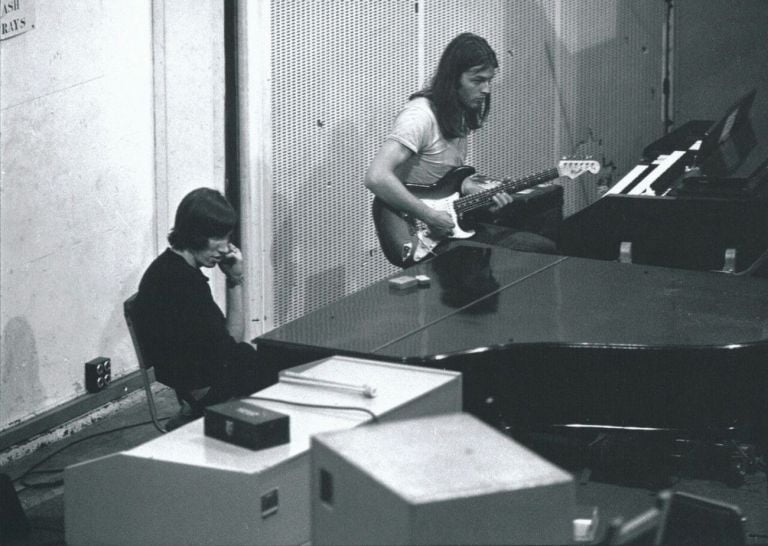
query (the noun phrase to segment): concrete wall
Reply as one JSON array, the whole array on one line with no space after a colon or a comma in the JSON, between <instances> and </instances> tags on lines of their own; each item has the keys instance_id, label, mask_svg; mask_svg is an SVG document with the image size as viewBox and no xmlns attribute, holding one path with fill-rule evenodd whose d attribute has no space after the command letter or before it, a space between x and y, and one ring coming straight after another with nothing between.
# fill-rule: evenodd
<instances>
[{"instance_id":1,"label":"concrete wall","mask_svg":"<svg viewBox=\"0 0 768 546\"><path fill-rule=\"evenodd\" d=\"M676 41L675 73L673 82L674 98L674 121L680 125L691 119L718 119L740 97L753 88L758 89L751 112L751 120L757 135L768 135L768 64L768 4L763 0L742 0L735 8L733 2L725 0L709 1L706 11L701 9L701 3L694 0L680 0L675 3ZM759 153L768 154L767 142L762 141Z\"/></svg>"},{"instance_id":2,"label":"concrete wall","mask_svg":"<svg viewBox=\"0 0 768 546\"><path fill-rule=\"evenodd\" d=\"M122 301L135 291L142 272L163 246L177 201L190 189L202 185L223 187L223 80L222 3L214 0L80 0L71 3L54 0L21 1L22 9L31 10L34 25L26 32L0 42L0 393L0 431L84 394L84 362L101 355L111 358L115 378L138 368L122 316Z\"/></svg>"}]
</instances>

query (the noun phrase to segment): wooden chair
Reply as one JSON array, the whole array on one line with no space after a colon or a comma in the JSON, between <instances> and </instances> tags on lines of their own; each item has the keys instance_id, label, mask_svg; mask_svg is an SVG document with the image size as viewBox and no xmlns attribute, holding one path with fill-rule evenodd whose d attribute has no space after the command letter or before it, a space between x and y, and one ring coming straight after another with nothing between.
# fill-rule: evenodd
<instances>
[{"instance_id":1,"label":"wooden chair","mask_svg":"<svg viewBox=\"0 0 768 546\"><path fill-rule=\"evenodd\" d=\"M124 315L128 329L130 333L136 355L138 360L140 372L141 373L148 406L151 419L156 429L162 433L166 433L166 430L159 421L157 410L151 386L153 379L150 375L152 364L145 360L134 326L134 306L137 294L135 293L124 302Z\"/></svg>"}]
</instances>

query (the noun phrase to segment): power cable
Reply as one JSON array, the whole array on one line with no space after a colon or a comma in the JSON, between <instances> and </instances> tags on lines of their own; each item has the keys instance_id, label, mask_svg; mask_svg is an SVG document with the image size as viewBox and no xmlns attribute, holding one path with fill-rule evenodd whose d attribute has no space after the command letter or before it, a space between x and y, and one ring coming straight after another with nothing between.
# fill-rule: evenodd
<instances>
[{"instance_id":1,"label":"power cable","mask_svg":"<svg viewBox=\"0 0 768 546\"><path fill-rule=\"evenodd\" d=\"M371 416L373 422L378 422L378 416L368 409L360 406L347 406L329 405L298 402L289 400L265 397L252 395L252 396L245 397L249 399L260 400L304 407L352 411L357 411L364 412Z\"/></svg>"},{"instance_id":2,"label":"power cable","mask_svg":"<svg viewBox=\"0 0 768 546\"><path fill-rule=\"evenodd\" d=\"M30 467L17 478L13 480L30 489L41 489L51 487L55 487L63 484L63 479L54 480L43 482L38 482L30 483L25 480L30 474L51 474L63 472L63 468L40 470L36 470L41 466L57 455L69 448L82 442L109 434L154 423L150 420L119 427L96 433L77 439L54 451ZM170 417L165 417L160 420L166 420Z\"/></svg>"}]
</instances>

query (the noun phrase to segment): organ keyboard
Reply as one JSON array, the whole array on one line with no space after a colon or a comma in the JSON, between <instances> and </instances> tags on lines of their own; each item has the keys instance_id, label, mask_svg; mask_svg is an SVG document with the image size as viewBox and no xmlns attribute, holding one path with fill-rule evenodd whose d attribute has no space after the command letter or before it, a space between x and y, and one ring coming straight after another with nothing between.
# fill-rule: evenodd
<instances>
[{"instance_id":1,"label":"organ keyboard","mask_svg":"<svg viewBox=\"0 0 768 546\"><path fill-rule=\"evenodd\" d=\"M748 116L755 94L753 89L733 105L719 121L692 120L646 147L640 162L594 203L565 219L560 226L559 249L565 255L608 260L622 259L622 249L631 248L631 261L635 263L700 270L744 272L757 263L768 247L768 159L753 169L755 156L747 158L757 142Z\"/></svg>"},{"instance_id":2,"label":"organ keyboard","mask_svg":"<svg viewBox=\"0 0 768 546\"><path fill-rule=\"evenodd\" d=\"M684 166L683 159L686 155L686 151L674 151L669 154L659 156L650 165L640 164L635 167L616 184L608 190L607 194L646 195L663 195L671 189L667 185L661 192L657 191L660 182L670 177L671 173L676 173L682 170Z\"/></svg>"}]
</instances>

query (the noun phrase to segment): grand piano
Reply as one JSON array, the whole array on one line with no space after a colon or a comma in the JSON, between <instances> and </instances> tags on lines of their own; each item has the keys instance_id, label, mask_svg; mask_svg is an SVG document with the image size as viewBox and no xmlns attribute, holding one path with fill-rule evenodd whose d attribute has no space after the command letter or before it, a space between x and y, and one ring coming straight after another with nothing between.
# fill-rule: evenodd
<instances>
[{"instance_id":1,"label":"grand piano","mask_svg":"<svg viewBox=\"0 0 768 546\"><path fill-rule=\"evenodd\" d=\"M614 427L698 431L741 427L764 435L768 413L768 280L761 278L562 256L519 252L463 241L449 251L398 273L393 277L427 275L430 286L397 289L387 278L254 339L264 363L282 368L337 354L357 356L463 372L464 408L497 427L531 431L556 426Z\"/></svg>"},{"instance_id":2,"label":"grand piano","mask_svg":"<svg viewBox=\"0 0 768 546\"><path fill-rule=\"evenodd\" d=\"M748 115L755 93L750 92L737 101L719 121L693 120L645 148L641 162L599 200L560 223L560 256L517 252L466 241L453 243L452 249L393 276L427 275L430 286L399 290L387 278L253 340L266 363L281 369L337 353L460 371L464 382L464 408L506 431L567 430L639 430L676 431L706 437L744 431L759 445L768 446L768 259L768 161L748 157L756 142Z\"/></svg>"}]
</instances>

